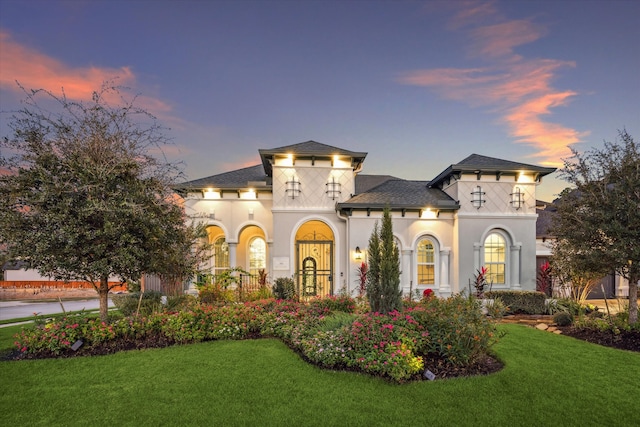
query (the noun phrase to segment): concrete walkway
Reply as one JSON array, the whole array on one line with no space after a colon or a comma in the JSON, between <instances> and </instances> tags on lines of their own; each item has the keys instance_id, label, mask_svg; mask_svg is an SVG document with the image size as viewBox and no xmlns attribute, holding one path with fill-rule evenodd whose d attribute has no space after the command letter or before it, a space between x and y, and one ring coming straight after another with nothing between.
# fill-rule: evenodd
<instances>
[{"instance_id":1,"label":"concrete walkway","mask_svg":"<svg viewBox=\"0 0 640 427\"><path fill-rule=\"evenodd\" d=\"M67 312L85 310L99 309L99 301L96 297L95 299L90 299L56 302L41 302L19 301L0 301L0 320L5 320L28 317L36 315L49 315ZM114 306L110 299L107 306L112 309Z\"/></svg>"}]
</instances>

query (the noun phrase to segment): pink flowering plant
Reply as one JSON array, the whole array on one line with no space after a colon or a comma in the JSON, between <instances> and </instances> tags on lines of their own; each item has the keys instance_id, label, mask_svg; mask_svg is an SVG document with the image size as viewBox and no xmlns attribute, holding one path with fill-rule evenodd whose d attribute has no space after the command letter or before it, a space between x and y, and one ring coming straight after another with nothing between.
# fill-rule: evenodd
<instances>
[{"instance_id":1,"label":"pink flowering plant","mask_svg":"<svg viewBox=\"0 0 640 427\"><path fill-rule=\"evenodd\" d=\"M371 313L358 316L351 323L336 330L320 330L302 339L298 350L310 361L327 368L356 370L402 382L422 372L424 365L420 354L420 348L425 347L428 334L411 316L396 311L386 315Z\"/></svg>"},{"instance_id":2,"label":"pink flowering plant","mask_svg":"<svg viewBox=\"0 0 640 427\"><path fill-rule=\"evenodd\" d=\"M480 303L476 298L458 294L446 299L434 298L422 301L420 305L409 312L430 334L425 354L453 365L461 366L471 364L488 354L490 348L497 340L498 336L494 322L482 313Z\"/></svg>"},{"instance_id":3,"label":"pink flowering plant","mask_svg":"<svg viewBox=\"0 0 640 427\"><path fill-rule=\"evenodd\" d=\"M402 312L394 311L386 315L375 313L368 313L357 318L349 327L344 330L345 337L353 348L352 355L349 359L347 366L372 374L379 375L398 381L406 380L417 374L421 373L424 365L421 357L427 345L429 335L428 331L409 314Z\"/></svg>"},{"instance_id":4,"label":"pink flowering plant","mask_svg":"<svg viewBox=\"0 0 640 427\"><path fill-rule=\"evenodd\" d=\"M494 327L481 312L475 299L456 296L445 300L433 297L425 298L418 304L401 312L394 311L386 315L370 312L357 314L355 300L345 296L313 299L309 303L270 299L221 306L204 304L190 306L178 312L162 311L143 316L124 317L107 324L93 318L83 317L62 317L32 328L26 328L16 336L15 345L24 358L35 358L101 354L122 350L201 342L211 340L277 337L308 361L324 368L354 370L400 382L416 378L435 359L458 365L471 363L487 352L495 340ZM77 340L84 342L81 348L70 349Z\"/></svg>"}]
</instances>

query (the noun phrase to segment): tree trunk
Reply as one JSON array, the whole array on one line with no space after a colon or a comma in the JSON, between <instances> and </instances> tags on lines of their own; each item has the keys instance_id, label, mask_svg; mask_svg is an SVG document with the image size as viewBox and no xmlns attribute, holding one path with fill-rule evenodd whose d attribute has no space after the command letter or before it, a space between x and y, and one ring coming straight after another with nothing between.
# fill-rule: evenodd
<instances>
[{"instance_id":1,"label":"tree trunk","mask_svg":"<svg viewBox=\"0 0 640 427\"><path fill-rule=\"evenodd\" d=\"M99 302L100 308L99 307L100 315L100 321L107 323L108 321L108 296L109 290L108 281L108 277L102 277L100 281L100 285L98 289L99 298Z\"/></svg>"},{"instance_id":2,"label":"tree trunk","mask_svg":"<svg viewBox=\"0 0 640 427\"><path fill-rule=\"evenodd\" d=\"M638 283L639 277L630 277L629 284L629 323L630 325L634 324L638 322Z\"/></svg>"}]
</instances>

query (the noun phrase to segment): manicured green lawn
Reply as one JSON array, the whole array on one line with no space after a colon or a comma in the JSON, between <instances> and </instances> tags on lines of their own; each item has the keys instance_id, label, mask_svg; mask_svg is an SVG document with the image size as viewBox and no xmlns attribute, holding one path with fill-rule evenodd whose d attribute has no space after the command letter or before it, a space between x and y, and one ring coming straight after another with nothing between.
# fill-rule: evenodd
<instances>
[{"instance_id":1,"label":"manicured green lawn","mask_svg":"<svg viewBox=\"0 0 640 427\"><path fill-rule=\"evenodd\" d=\"M628 426L637 421L640 392L640 354L611 349L516 325L500 325L507 333L495 349L506 366L502 371L489 376L397 385L356 373L324 371L306 363L278 340L222 341L152 350L126 352L102 357L10 362L0 362L2 393L0 397L0 425L87 426L163 425L250 426L419 426L587 426L591 425ZM0 328L0 348L6 348L7 330Z\"/></svg>"}]
</instances>

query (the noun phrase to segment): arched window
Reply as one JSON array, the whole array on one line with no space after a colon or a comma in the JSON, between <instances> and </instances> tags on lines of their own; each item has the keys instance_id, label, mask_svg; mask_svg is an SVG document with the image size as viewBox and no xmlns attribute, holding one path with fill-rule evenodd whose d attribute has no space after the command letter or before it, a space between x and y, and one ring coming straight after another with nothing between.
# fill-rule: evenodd
<instances>
[{"instance_id":1,"label":"arched window","mask_svg":"<svg viewBox=\"0 0 640 427\"><path fill-rule=\"evenodd\" d=\"M251 275L258 275L259 270L266 269L266 244L264 239L260 237L255 237L257 238L252 239L249 248L249 271Z\"/></svg>"},{"instance_id":2,"label":"arched window","mask_svg":"<svg viewBox=\"0 0 640 427\"><path fill-rule=\"evenodd\" d=\"M418 242L417 249L417 273L418 285L435 285L435 248L433 242L427 238L423 238Z\"/></svg>"},{"instance_id":3,"label":"arched window","mask_svg":"<svg viewBox=\"0 0 640 427\"><path fill-rule=\"evenodd\" d=\"M224 237L219 237L214 241L213 250L213 257L212 261L213 265L213 269L212 274L216 275L225 270L230 269L229 256L229 246Z\"/></svg>"},{"instance_id":4,"label":"arched window","mask_svg":"<svg viewBox=\"0 0 640 427\"><path fill-rule=\"evenodd\" d=\"M494 284L502 285L506 284L506 248L507 250L505 238L500 233L493 232L486 237L484 244L484 266L488 269L487 277L487 281Z\"/></svg>"}]
</instances>

